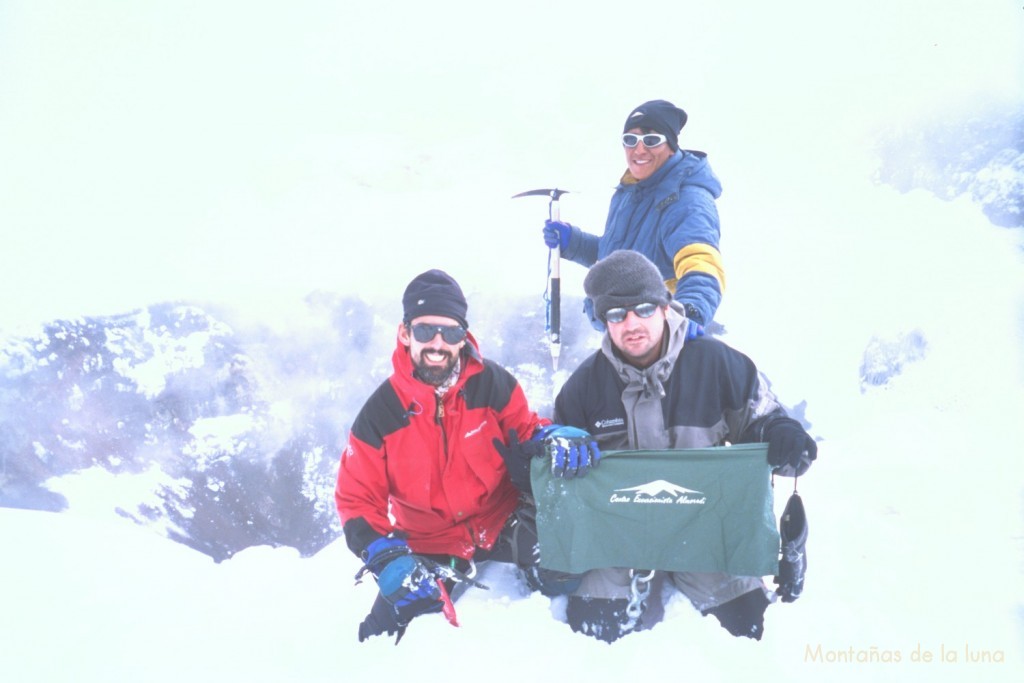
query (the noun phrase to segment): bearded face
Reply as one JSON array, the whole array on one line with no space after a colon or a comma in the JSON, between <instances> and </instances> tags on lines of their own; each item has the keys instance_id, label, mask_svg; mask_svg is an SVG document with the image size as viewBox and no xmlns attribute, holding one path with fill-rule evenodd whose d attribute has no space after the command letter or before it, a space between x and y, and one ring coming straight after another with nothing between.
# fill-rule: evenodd
<instances>
[{"instance_id":1,"label":"bearded face","mask_svg":"<svg viewBox=\"0 0 1024 683\"><path fill-rule=\"evenodd\" d=\"M448 379L456 365L456 356L446 349L422 349L416 354L410 349L411 358L414 366L414 376L421 381L432 386L441 386Z\"/></svg>"},{"instance_id":2,"label":"bearded face","mask_svg":"<svg viewBox=\"0 0 1024 683\"><path fill-rule=\"evenodd\" d=\"M435 326L446 328L458 327L458 323L452 319L441 316L423 316L404 324L400 325L398 333L400 342L408 347L416 378L425 383L436 387L443 385L455 369L459 355L466 342L463 330L461 339L453 344L446 343L443 332L438 330L426 341L419 341L413 333L413 327L424 327Z\"/></svg>"}]
</instances>

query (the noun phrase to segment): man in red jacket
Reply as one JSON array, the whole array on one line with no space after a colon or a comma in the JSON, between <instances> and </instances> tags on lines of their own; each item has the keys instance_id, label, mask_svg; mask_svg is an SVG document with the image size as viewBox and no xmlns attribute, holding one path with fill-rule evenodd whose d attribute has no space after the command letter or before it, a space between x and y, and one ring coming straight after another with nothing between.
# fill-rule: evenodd
<instances>
[{"instance_id":1,"label":"man in red jacket","mask_svg":"<svg viewBox=\"0 0 1024 683\"><path fill-rule=\"evenodd\" d=\"M578 465L600 458L595 444L585 431L552 425L529 409L523 390L513 376L498 364L484 359L466 321L467 302L457 282L441 270L429 270L412 279L403 296L404 317L398 328L392 375L378 387L356 417L340 465L335 497L348 547L361 558L378 583L379 593L368 617L359 627L359 641L386 632L400 637L413 617L442 610L455 623L448 592L456 581L466 579L475 562L489 560L513 562L523 569L530 586L552 596L573 589L573 578L539 569L532 499L528 495L528 459L548 452L560 476L571 476Z\"/></svg>"}]
</instances>

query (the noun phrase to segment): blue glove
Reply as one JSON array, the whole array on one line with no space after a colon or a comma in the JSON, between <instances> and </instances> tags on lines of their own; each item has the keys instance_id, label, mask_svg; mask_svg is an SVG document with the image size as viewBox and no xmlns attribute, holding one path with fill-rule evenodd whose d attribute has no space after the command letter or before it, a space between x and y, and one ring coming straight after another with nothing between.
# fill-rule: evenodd
<instances>
[{"instance_id":1,"label":"blue glove","mask_svg":"<svg viewBox=\"0 0 1024 683\"><path fill-rule=\"evenodd\" d=\"M687 318L687 324L685 334L685 339L690 340L704 336L705 332L704 327L695 321Z\"/></svg>"},{"instance_id":2,"label":"blue glove","mask_svg":"<svg viewBox=\"0 0 1024 683\"><path fill-rule=\"evenodd\" d=\"M703 317L693 304L689 303L684 303L684 309L687 320L687 327L685 333L686 340L690 340L699 337L704 336L705 332L703 325Z\"/></svg>"},{"instance_id":3,"label":"blue glove","mask_svg":"<svg viewBox=\"0 0 1024 683\"><path fill-rule=\"evenodd\" d=\"M369 544L361 555L364 562L364 569L373 573L375 577L379 577L384 568L393 560L412 553L404 537L386 536L377 539ZM361 571L357 578L363 576Z\"/></svg>"},{"instance_id":4,"label":"blue glove","mask_svg":"<svg viewBox=\"0 0 1024 683\"><path fill-rule=\"evenodd\" d=\"M381 597L395 609L396 622L401 626L405 626L414 618L423 614L443 611L444 603L442 599L441 587L430 566L418 555L410 554L398 558L389 563L382 572L378 580L378 585Z\"/></svg>"},{"instance_id":5,"label":"blue glove","mask_svg":"<svg viewBox=\"0 0 1024 683\"><path fill-rule=\"evenodd\" d=\"M532 440L542 440L552 459L552 475L561 478L585 477L589 469L598 465L601 457L601 453L597 443L589 433L576 427L561 425L548 425L537 432Z\"/></svg>"},{"instance_id":6,"label":"blue glove","mask_svg":"<svg viewBox=\"0 0 1024 683\"><path fill-rule=\"evenodd\" d=\"M388 536L377 539L367 547L363 554L366 562L365 568L373 573L377 578L380 597L393 608L396 625L405 627L413 618L422 614L441 611L444 605L440 586L431 566L422 558L412 553L404 539Z\"/></svg>"},{"instance_id":7,"label":"blue glove","mask_svg":"<svg viewBox=\"0 0 1024 683\"><path fill-rule=\"evenodd\" d=\"M563 251L568 247L572 229L571 225L562 222L547 220L544 225L543 232L544 241L547 247L552 249L558 247Z\"/></svg>"}]
</instances>

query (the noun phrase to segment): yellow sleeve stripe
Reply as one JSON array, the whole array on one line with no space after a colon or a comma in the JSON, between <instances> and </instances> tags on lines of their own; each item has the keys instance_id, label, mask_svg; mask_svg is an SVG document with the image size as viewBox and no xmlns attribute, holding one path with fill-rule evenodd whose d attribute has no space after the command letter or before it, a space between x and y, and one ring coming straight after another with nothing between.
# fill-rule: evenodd
<instances>
[{"instance_id":1,"label":"yellow sleeve stripe","mask_svg":"<svg viewBox=\"0 0 1024 683\"><path fill-rule=\"evenodd\" d=\"M673 262L676 279L665 282L671 291L675 291L675 284L687 274L696 272L703 273L715 278L718 283L720 292L725 293L725 273L721 255L718 249L708 244L702 243L693 243L684 247L677 252Z\"/></svg>"}]
</instances>

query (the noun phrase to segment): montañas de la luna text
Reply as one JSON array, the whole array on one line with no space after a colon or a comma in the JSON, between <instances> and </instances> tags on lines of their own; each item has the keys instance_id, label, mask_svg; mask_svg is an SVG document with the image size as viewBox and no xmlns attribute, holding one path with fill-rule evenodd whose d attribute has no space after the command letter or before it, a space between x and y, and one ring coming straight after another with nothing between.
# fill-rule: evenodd
<instances>
[{"instance_id":1,"label":"monta\u00f1as de la luna text","mask_svg":"<svg viewBox=\"0 0 1024 683\"><path fill-rule=\"evenodd\" d=\"M899 649L890 649L873 646L857 648L852 646L846 649L828 648L819 643L815 645L807 644L805 648L804 661L808 663L839 664L895 664L903 662L917 663L972 664L990 663L1000 664L1005 662L1005 652L1000 649L986 649L974 647L967 643L961 648L941 644L938 650L924 648L919 644L912 650L905 652Z\"/></svg>"}]
</instances>

